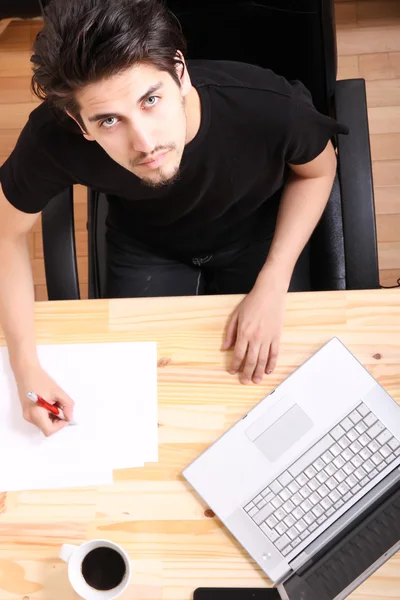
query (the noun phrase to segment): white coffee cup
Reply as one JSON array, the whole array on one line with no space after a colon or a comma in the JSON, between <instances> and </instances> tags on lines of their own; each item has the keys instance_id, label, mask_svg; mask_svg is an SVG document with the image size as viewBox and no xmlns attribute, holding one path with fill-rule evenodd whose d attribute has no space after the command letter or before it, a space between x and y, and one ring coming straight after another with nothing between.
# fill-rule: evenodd
<instances>
[{"instance_id":1,"label":"white coffee cup","mask_svg":"<svg viewBox=\"0 0 400 600\"><path fill-rule=\"evenodd\" d=\"M79 546L64 544L61 548L59 555L61 559L68 563L68 576L71 584L76 593L86 600L113 600L121 595L129 584L131 573L131 567L130 560L126 552L118 545L107 540L97 539L85 543ZM82 572L82 564L85 557L93 550L101 547L105 547L117 551L124 560L125 564L125 573L123 579L117 587L109 590L99 590L92 587L85 581Z\"/></svg>"}]
</instances>

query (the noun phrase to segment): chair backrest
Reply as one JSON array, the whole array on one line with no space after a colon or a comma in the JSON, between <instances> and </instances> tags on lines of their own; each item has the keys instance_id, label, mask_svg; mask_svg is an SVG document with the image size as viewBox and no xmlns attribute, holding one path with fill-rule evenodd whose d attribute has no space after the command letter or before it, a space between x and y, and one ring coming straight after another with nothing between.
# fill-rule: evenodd
<instances>
[{"instance_id":1,"label":"chair backrest","mask_svg":"<svg viewBox=\"0 0 400 600\"><path fill-rule=\"evenodd\" d=\"M38 0L1 0L0 5L0 19L11 18L21 18L28 19L40 16L41 12L40 4Z\"/></svg>"},{"instance_id":2,"label":"chair backrest","mask_svg":"<svg viewBox=\"0 0 400 600\"><path fill-rule=\"evenodd\" d=\"M188 58L221 59L242 61L268 68L289 79L300 79L311 92L316 108L326 114L331 113L333 96L337 73L336 28L333 0L258 0L254 2L250 0L203 0L199 2L189 2L185 0L167 0L166 4L179 20L188 43Z\"/></svg>"}]
</instances>

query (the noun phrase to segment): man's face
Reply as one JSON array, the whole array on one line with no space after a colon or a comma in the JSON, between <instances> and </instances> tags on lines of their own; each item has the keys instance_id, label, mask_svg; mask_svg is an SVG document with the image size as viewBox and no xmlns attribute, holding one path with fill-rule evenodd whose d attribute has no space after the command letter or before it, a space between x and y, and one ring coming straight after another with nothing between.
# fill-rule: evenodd
<instances>
[{"instance_id":1,"label":"man's face","mask_svg":"<svg viewBox=\"0 0 400 600\"><path fill-rule=\"evenodd\" d=\"M88 85L77 93L76 97L81 108L81 115L87 131L84 137L90 141L96 141L115 162L132 172L150 186L157 187L173 181L177 176L186 140L187 128L187 120L185 106L185 97L189 93L191 86L188 76L183 75L180 87L168 72L160 71L151 64L141 63L109 79Z\"/></svg>"}]
</instances>

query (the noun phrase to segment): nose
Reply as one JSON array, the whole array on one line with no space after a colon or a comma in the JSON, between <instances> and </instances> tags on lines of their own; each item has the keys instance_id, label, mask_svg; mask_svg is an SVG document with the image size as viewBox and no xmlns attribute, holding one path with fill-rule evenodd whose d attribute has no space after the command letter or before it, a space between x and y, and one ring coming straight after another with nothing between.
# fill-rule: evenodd
<instances>
[{"instance_id":1,"label":"nose","mask_svg":"<svg viewBox=\"0 0 400 600\"><path fill-rule=\"evenodd\" d=\"M151 153L154 150L155 144L152 140L152 136L151 134L144 125L136 125L131 129L131 142L133 147L135 151L147 154Z\"/></svg>"}]
</instances>

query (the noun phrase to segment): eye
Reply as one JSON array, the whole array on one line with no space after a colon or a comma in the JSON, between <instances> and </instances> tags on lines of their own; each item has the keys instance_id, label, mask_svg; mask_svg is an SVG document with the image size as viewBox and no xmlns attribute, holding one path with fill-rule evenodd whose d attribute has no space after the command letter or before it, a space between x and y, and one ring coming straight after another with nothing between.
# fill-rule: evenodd
<instances>
[{"instance_id":1,"label":"eye","mask_svg":"<svg viewBox=\"0 0 400 600\"><path fill-rule=\"evenodd\" d=\"M153 106L158 103L159 98L158 96L151 96L146 100L145 105L149 106Z\"/></svg>"},{"instance_id":2,"label":"eye","mask_svg":"<svg viewBox=\"0 0 400 600\"><path fill-rule=\"evenodd\" d=\"M104 128L106 129L110 129L114 126L113 119L115 122L116 118L117 117L108 117L108 118L102 121L99 126Z\"/></svg>"}]
</instances>

